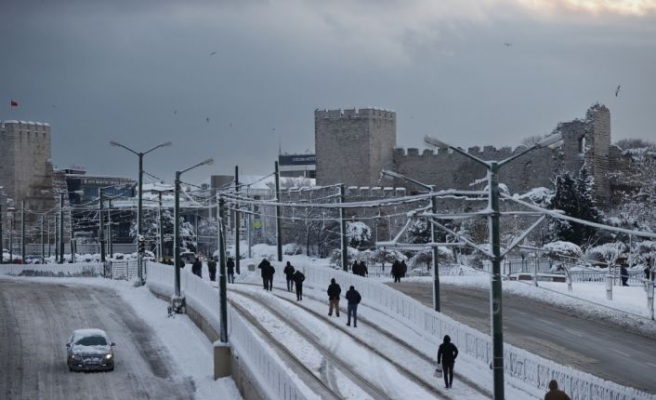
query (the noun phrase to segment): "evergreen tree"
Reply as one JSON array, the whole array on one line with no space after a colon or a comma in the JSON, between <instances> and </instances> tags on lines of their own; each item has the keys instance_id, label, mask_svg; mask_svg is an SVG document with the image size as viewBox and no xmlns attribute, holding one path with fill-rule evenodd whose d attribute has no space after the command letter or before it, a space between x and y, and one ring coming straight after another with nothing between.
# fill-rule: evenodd
<instances>
[{"instance_id":1,"label":"evergreen tree","mask_svg":"<svg viewBox=\"0 0 656 400\"><path fill-rule=\"evenodd\" d=\"M556 192L551 201L551 209L555 209L564 211L566 215L591 222L599 222L600 218L600 214L593 199L593 179L589 174L585 165L581 170L576 180L567 171L557 177L555 182ZM594 236L596 229L585 225L561 220L553 220L550 224L550 229L555 239L581 245L587 242Z\"/></svg>"}]
</instances>

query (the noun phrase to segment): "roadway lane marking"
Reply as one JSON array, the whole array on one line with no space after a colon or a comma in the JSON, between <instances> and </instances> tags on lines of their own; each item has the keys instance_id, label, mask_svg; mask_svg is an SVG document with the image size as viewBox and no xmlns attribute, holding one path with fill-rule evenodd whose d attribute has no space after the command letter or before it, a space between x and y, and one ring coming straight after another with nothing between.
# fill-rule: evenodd
<instances>
[{"instance_id":1,"label":"roadway lane marking","mask_svg":"<svg viewBox=\"0 0 656 400\"><path fill-rule=\"evenodd\" d=\"M537 319L540 321L550 325L554 325L555 324L547 320L541 319Z\"/></svg>"},{"instance_id":2,"label":"roadway lane marking","mask_svg":"<svg viewBox=\"0 0 656 400\"><path fill-rule=\"evenodd\" d=\"M620 351L613 348L611 348L613 351L626 357L630 357L629 355L625 353Z\"/></svg>"},{"instance_id":3,"label":"roadway lane marking","mask_svg":"<svg viewBox=\"0 0 656 400\"><path fill-rule=\"evenodd\" d=\"M569 333L578 337L583 337L583 333L582 335L580 332L570 329L565 328L564 330Z\"/></svg>"},{"instance_id":4,"label":"roadway lane marking","mask_svg":"<svg viewBox=\"0 0 656 400\"><path fill-rule=\"evenodd\" d=\"M646 362L646 364L647 364L655 368L656 368L656 364L654 364L650 362Z\"/></svg>"}]
</instances>

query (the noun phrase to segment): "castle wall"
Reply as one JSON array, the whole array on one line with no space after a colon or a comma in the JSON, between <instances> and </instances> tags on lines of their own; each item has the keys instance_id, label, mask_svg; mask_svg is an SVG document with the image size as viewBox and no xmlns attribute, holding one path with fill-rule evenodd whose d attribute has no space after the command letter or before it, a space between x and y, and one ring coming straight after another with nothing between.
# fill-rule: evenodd
<instances>
[{"instance_id":1,"label":"castle wall","mask_svg":"<svg viewBox=\"0 0 656 400\"><path fill-rule=\"evenodd\" d=\"M378 180L381 169L390 167L392 163L392 153L396 140L396 116L394 112L376 109L347 109L343 110L315 110L315 140L317 180L317 184L322 186L340 183L347 185L366 186Z\"/></svg>"},{"instance_id":2,"label":"castle wall","mask_svg":"<svg viewBox=\"0 0 656 400\"><path fill-rule=\"evenodd\" d=\"M448 150L433 151L425 149L420 155L418 149L408 149L396 148L394 155L394 170L402 174L426 184L435 186L436 190L456 189L465 190L483 189L486 185L487 169L462 155ZM553 173L557 168L556 158L552 149L538 149L516 159L501 168L499 175L500 183L507 185L511 193L523 192L530 188L543 186L548 187L552 186ZM482 149L475 147L469 148L466 152L484 160L502 160L522 151L525 147L519 147L513 151L509 148L497 149L491 146L486 146ZM423 191L420 187L397 179L396 185L405 186L411 191ZM483 180L479 185L474 183Z\"/></svg>"},{"instance_id":3,"label":"castle wall","mask_svg":"<svg viewBox=\"0 0 656 400\"><path fill-rule=\"evenodd\" d=\"M586 157L591 168L591 172L595 181L595 194L598 202L603 205L608 205L611 197L611 187L608 175L611 170L610 150L611 142L611 130L610 111L604 106L596 105L589 109L587 114L588 124L588 132L587 136L591 143L591 151L586 153Z\"/></svg>"}]
</instances>

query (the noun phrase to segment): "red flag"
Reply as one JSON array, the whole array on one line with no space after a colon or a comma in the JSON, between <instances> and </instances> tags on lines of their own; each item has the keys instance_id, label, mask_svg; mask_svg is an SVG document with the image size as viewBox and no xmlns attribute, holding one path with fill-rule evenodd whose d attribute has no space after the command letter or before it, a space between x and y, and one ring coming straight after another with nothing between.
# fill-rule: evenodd
<instances>
[{"instance_id":1,"label":"red flag","mask_svg":"<svg viewBox=\"0 0 656 400\"><path fill-rule=\"evenodd\" d=\"M10 102L10 106L13 107L18 107L18 102L12 99Z\"/></svg>"}]
</instances>

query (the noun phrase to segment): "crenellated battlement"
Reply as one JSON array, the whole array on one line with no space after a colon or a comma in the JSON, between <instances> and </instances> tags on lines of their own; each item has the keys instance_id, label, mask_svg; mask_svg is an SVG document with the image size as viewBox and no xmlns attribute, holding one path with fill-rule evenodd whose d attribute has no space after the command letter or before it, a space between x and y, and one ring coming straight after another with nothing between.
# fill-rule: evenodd
<instances>
[{"instance_id":1,"label":"crenellated battlement","mask_svg":"<svg viewBox=\"0 0 656 400\"><path fill-rule=\"evenodd\" d=\"M395 147L394 154L395 161L400 162L404 157L409 158L421 158L427 160L439 162L439 160L449 160L455 152L448 149L424 149L420 152L419 148L407 148ZM484 146L482 149L478 146L473 146L466 150L467 153L485 160L500 160L509 157L526 149L526 146L517 146L516 148L506 147L497 148L493 146Z\"/></svg>"},{"instance_id":2,"label":"crenellated battlement","mask_svg":"<svg viewBox=\"0 0 656 400\"><path fill-rule=\"evenodd\" d=\"M316 109L315 112L315 119L330 119L334 120L341 119L356 119L360 118L371 119L379 119L396 120L396 113L390 110L374 108L363 108L359 109L353 108L351 109L335 109L331 110L323 109L324 110Z\"/></svg>"}]
</instances>

